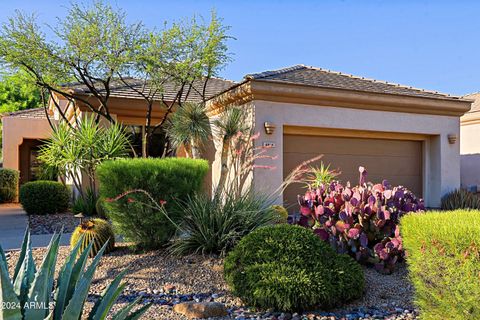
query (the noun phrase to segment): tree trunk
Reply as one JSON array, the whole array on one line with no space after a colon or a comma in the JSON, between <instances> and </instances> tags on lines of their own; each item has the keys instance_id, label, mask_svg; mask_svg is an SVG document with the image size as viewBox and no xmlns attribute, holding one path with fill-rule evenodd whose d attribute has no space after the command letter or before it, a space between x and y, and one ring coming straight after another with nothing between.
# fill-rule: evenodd
<instances>
[{"instance_id":1,"label":"tree trunk","mask_svg":"<svg viewBox=\"0 0 480 320\"><path fill-rule=\"evenodd\" d=\"M221 169L219 181L218 183L216 192L221 194L224 192L226 180L227 180L228 172L228 161L229 153L230 139L228 139L224 138L222 145L221 162Z\"/></svg>"},{"instance_id":2,"label":"tree trunk","mask_svg":"<svg viewBox=\"0 0 480 320\"><path fill-rule=\"evenodd\" d=\"M191 150L192 158L195 159L201 159L200 152L198 145L193 138L192 140L191 138L190 146L191 144Z\"/></svg>"}]
</instances>

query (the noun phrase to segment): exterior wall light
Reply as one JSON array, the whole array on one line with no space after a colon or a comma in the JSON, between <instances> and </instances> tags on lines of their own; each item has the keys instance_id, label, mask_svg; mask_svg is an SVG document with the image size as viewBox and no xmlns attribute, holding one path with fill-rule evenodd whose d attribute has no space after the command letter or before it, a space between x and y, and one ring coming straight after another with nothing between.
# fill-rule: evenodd
<instances>
[{"instance_id":1,"label":"exterior wall light","mask_svg":"<svg viewBox=\"0 0 480 320\"><path fill-rule=\"evenodd\" d=\"M264 125L265 130L266 134L270 134L269 135L274 133L276 127L275 124L274 124L270 122L265 122Z\"/></svg>"},{"instance_id":2,"label":"exterior wall light","mask_svg":"<svg viewBox=\"0 0 480 320\"><path fill-rule=\"evenodd\" d=\"M457 135L455 134L449 134L448 136L448 140L450 144L455 144L457 140Z\"/></svg>"}]
</instances>

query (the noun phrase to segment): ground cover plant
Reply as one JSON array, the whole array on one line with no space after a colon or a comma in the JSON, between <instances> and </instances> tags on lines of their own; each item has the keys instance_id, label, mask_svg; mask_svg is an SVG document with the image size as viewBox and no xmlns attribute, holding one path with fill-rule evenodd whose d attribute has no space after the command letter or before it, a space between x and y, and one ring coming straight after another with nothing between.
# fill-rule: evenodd
<instances>
[{"instance_id":1,"label":"ground cover plant","mask_svg":"<svg viewBox=\"0 0 480 320\"><path fill-rule=\"evenodd\" d=\"M323 240L329 243L338 253L348 253L358 261L362 263L373 264L378 271L384 273L392 273L397 261L403 258L404 254L399 227L399 218L407 213L424 210L423 200L418 198L409 190L401 186L393 187L385 179L382 183L374 184L366 182L366 170L360 166L360 178L359 185L352 187L342 185L339 181L334 181L328 184L320 184L318 188L309 189L304 196L299 196L301 217L298 224L310 228Z\"/></svg>"},{"instance_id":2,"label":"ground cover plant","mask_svg":"<svg viewBox=\"0 0 480 320\"><path fill-rule=\"evenodd\" d=\"M175 214L180 212L175 210L176 204L175 199L184 199L200 191L209 167L207 161L194 159L180 158L167 158L163 159L153 158L122 159L104 162L98 167L97 172L100 183L100 196L104 199L103 204L107 216L112 222L117 231L130 241L137 243L139 247L156 248L165 245L175 232L177 227L170 219L176 219ZM169 214L159 210L153 203L159 203ZM134 192L139 189L143 192Z\"/></svg>"},{"instance_id":3,"label":"ground cover plant","mask_svg":"<svg viewBox=\"0 0 480 320\"><path fill-rule=\"evenodd\" d=\"M19 178L19 172L15 170L3 168L0 168L0 203L9 202L14 201L17 195L18 186Z\"/></svg>"},{"instance_id":4,"label":"ground cover plant","mask_svg":"<svg viewBox=\"0 0 480 320\"><path fill-rule=\"evenodd\" d=\"M6 257L0 246L0 254L0 300L5 307L0 308L0 319L22 319L26 320L49 319L77 320L81 318L95 271L101 260L105 247L101 248L99 252L87 267L88 254L92 245L81 251L80 246L81 240L72 250L62 266L57 279L54 280L55 270L59 247L60 234L54 234L41 265L36 267L32 254L30 234L27 230L24 238L19 259L12 278L10 278ZM114 303L122 292L125 286L121 281L126 272L120 272L103 292L95 303L88 315L88 319L106 319ZM138 298L114 315L112 319L138 319L151 306L148 304L132 312L140 298ZM36 307L31 307L33 303Z\"/></svg>"},{"instance_id":5,"label":"ground cover plant","mask_svg":"<svg viewBox=\"0 0 480 320\"><path fill-rule=\"evenodd\" d=\"M265 309L271 308L284 311L295 311L306 310L318 307L328 308L361 296L364 288L364 275L361 266L347 255L338 254L326 243L321 240L308 230L299 226L284 224L260 228L245 236L233 250L226 257L224 267L225 278L234 294L241 298L246 304Z\"/></svg>"},{"instance_id":6,"label":"ground cover plant","mask_svg":"<svg viewBox=\"0 0 480 320\"><path fill-rule=\"evenodd\" d=\"M20 187L19 200L23 208L27 214L40 214L38 215L61 213L65 212L69 207L71 196L70 190L61 183L54 181L45 181L39 180L37 181L27 182Z\"/></svg>"},{"instance_id":7,"label":"ground cover plant","mask_svg":"<svg viewBox=\"0 0 480 320\"><path fill-rule=\"evenodd\" d=\"M407 254L407 263L411 279L415 288L415 302L420 309L421 319L480 319L480 307L477 300L480 295L479 277L480 273L480 239L478 235L480 231L480 219L478 219L479 212L475 210L457 210L455 211L433 211L422 214L410 214L401 219L402 234Z\"/></svg>"}]
</instances>

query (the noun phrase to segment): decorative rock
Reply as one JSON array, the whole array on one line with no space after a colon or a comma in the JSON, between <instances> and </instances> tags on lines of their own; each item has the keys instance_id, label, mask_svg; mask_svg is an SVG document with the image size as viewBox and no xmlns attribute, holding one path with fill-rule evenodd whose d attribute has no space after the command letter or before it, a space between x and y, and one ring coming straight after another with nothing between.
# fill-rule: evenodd
<instances>
[{"instance_id":1,"label":"decorative rock","mask_svg":"<svg viewBox=\"0 0 480 320\"><path fill-rule=\"evenodd\" d=\"M176 287L175 286L170 284L166 284L165 286L164 284L163 291L166 293L173 293L176 289Z\"/></svg>"},{"instance_id":2,"label":"decorative rock","mask_svg":"<svg viewBox=\"0 0 480 320\"><path fill-rule=\"evenodd\" d=\"M184 315L190 319L197 318L201 319L205 318L218 317L223 317L228 314L227 310L223 304L216 302L185 302L177 304L173 307L174 311L183 315Z\"/></svg>"}]
</instances>

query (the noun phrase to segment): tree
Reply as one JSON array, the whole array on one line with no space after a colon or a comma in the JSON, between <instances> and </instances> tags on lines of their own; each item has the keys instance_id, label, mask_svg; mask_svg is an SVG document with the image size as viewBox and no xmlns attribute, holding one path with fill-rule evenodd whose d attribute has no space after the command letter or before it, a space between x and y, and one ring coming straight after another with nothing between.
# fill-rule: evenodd
<instances>
[{"instance_id":1,"label":"tree","mask_svg":"<svg viewBox=\"0 0 480 320\"><path fill-rule=\"evenodd\" d=\"M73 3L66 16L58 19L56 24L51 28L55 37L48 38L37 21L35 15L29 15L18 12L3 25L0 34L0 59L7 67L23 70L40 89L44 98L56 94L85 105L88 111L96 115L97 123L101 116L113 123L114 119L110 113L109 104L112 86L116 83L122 83L138 93L146 101L145 116L145 134L143 146L143 155L148 156L148 144L156 130L164 130L170 115L176 107L180 108L194 92L203 101L207 100L206 91L208 79L217 75L219 71L230 59L226 45L228 28L222 25L221 20L213 13L209 24L198 18L171 24L160 31L147 30L140 22L130 24L126 22L126 13L120 9L115 9L107 3L96 1L90 7ZM75 82L87 88L89 92L89 98L73 94L64 83ZM165 110L164 116L156 123L152 123L152 111L154 101L160 101ZM63 111L54 99L52 100L61 117L67 120ZM164 94L174 92L173 97Z\"/></svg>"},{"instance_id":2,"label":"tree","mask_svg":"<svg viewBox=\"0 0 480 320\"><path fill-rule=\"evenodd\" d=\"M222 24L222 20L217 17L216 13L212 12L211 19L208 24L202 19L194 18L175 23L159 32L150 32L145 35L144 39L132 55L132 59L127 68L117 74L122 83L142 96L146 102L145 135L143 142L143 155L147 155L151 138L155 131L165 129L169 121L169 116L175 108L181 109L193 94L200 98L202 105L209 98L206 91L208 82L212 77L217 76L219 72L231 59L226 42L230 37L226 34L229 28ZM152 113L153 105L156 100L160 100L162 105L165 109L164 115L158 123L152 123ZM138 86L138 82L130 80L132 76L142 80L143 85ZM168 89L169 96L164 95Z\"/></svg>"},{"instance_id":3,"label":"tree","mask_svg":"<svg viewBox=\"0 0 480 320\"><path fill-rule=\"evenodd\" d=\"M30 81L27 75L22 70L14 73L8 74L4 73L0 75L0 114L21 110L39 107L41 106L41 96L40 91L36 85Z\"/></svg>"},{"instance_id":4,"label":"tree","mask_svg":"<svg viewBox=\"0 0 480 320\"><path fill-rule=\"evenodd\" d=\"M0 34L0 58L7 67L24 71L41 90L43 98L56 94L73 101L81 102L98 118L103 117L113 122L108 106L112 82L118 70L125 68L126 62L130 60L132 52L144 38L141 36L143 28L142 23L127 24L125 11L116 10L106 3L97 0L92 6L88 7L77 4L72 4L65 18L57 18L57 24L51 28L55 37L51 39L47 38L37 21L36 16L24 14L19 11L3 25ZM87 87L93 99L88 99L74 95L65 84L74 81ZM66 120L64 113L56 101L52 99L61 116Z\"/></svg>"}]
</instances>

